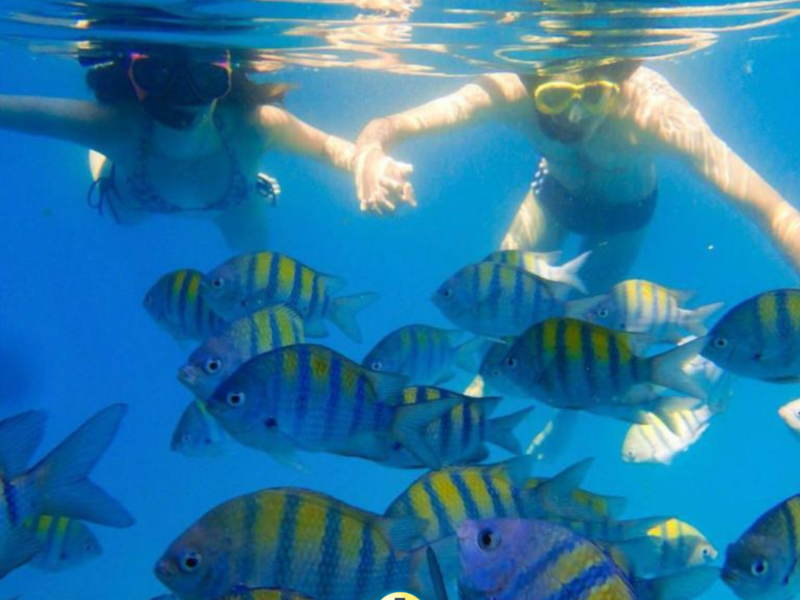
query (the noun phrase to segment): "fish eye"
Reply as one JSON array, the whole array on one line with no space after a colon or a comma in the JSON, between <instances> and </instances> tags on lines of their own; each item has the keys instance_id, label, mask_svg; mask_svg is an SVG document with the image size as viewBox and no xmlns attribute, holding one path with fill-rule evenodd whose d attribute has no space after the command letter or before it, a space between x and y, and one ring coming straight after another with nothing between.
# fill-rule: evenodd
<instances>
[{"instance_id":1,"label":"fish eye","mask_svg":"<svg viewBox=\"0 0 800 600\"><path fill-rule=\"evenodd\" d=\"M757 559L751 566L751 573L756 577L760 577L767 573L768 569L768 562L762 559Z\"/></svg>"},{"instance_id":2,"label":"fish eye","mask_svg":"<svg viewBox=\"0 0 800 600\"><path fill-rule=\"evenodd\" d=\"M480 549L485 550L495 550L500 544L500 535L490 529L483 529L478 535L477 541Z\"/></svg>"},{"instance_id":3,"label":"fish eye","mask_svg":"<svg viewBox=\"0 0 800 600\"><path fill-rule=\"evenodd\" d=\"M266 428L276 428L278 424L277 420L276 419L272 417L269 417L263 421Z\"/></svg>"},{"instance_id":4,"label":"fish eye","mask_svg":"<svg viewBox=\"0 0 800 600\"><path fill-rule=\"evenodd\" d=\"M517 359L513 357L509 357L505 359L505 362L506 366L512 369L516 368L517 364Z\"/></svg>"},{"instance_id":5,"label":"fish eye","mask_svg":"<svg viewBox=\"0 0 800 600\"><path fill-rule=\"evenodd\" d=\"M226 401L227 405L233 408L237 408L245 404L246 398L244 392L230 392L226 397Z\"/></svg>"},{"instance_id":6,"label":"fish eye","mask_svg":"<svg viewBox=\"0 0 800 600\"><path fill-rule=\"evenodd\" d=\"M219 370L222 366L222 360L218 358L211 358L206 361L203 370L209 375L213 374Z\"/></svg>"},{"instance_id":7,"label":"fish eye","mask_svg":"<svg viewBox=\"0 0 800 600\"><path fill-rule=\"evenodd\" d=\"M149 306L153 304L153 296L151 293L147 293L144 300L145 305Z\"/></svg>"},{"instance_id":8,"label":"fish eye","mask_svg":"<svg viewBox=\"0 0 800 600\"><path fill-rule=\"evenodd\" d=\"M609 316L610 312L609 310L605 308L600 308L602 309L597 310L596 315L600 318L606 318Z\"/></svg>"},{"instance_id":9,"label":"fish eye","mask_svg":"<svg viewBox=\"0 0 800 600\"><path fill-rule=\"evenodd\" d=\"M713 341L714 346L719 349L722 349L728 346L728 340L725 338L715 338Z\"/></svg>"},{"instance_id":10,"label":"fish eye","mask_svg":"<svg viewBox=\"0 0 800 600\"><path fill-rule=\"evenodd\" d=\"M181 441L188 444L191 440L192 438L191 434L187 433L184 433L181 437Z\"/></svg>"},{"instance_id":11,"label":"fish eye","mask_svg":"<svg viewBox=\"0 0 800 600\"><path fill-rule=\"evenodd\" d=\"M188 552L181 558L180 562L180 566L181 570L187 573L191 573L197 570L201 566L202 558L200 554L192 551L193 552Z\"/></svg>"},{"instance_id":12,"label":"fish eye","mask_svg":"<svg viewBox=\"0 0 800 600\"><path fill-rule=\"evenodd\" d=\"M224 279L218 277L218 278L213 279L211 282L211 286L215 289L222 289L224 286Z\"/></svg>"},{"instance_id":13,"label":"fish eye","mask_svg":"<svg viewBox=\"0 0 800 600\"><path fill-rule=\"evenodd\" d=\"M380 371L383 369L383 365L381 361L373 361L371 365L371 369L375 371Z\"/></svg>"},{"instance_id":14,"label":"fish eye","mask_svg":"<svg viewBox=\"0 0 800 600\"><path fill-rule=\"evenodd\" d=\"M440 291L441 295L447 298L451 297L453 294L453 292L451 288L445 288Z\"/></svg>"}]
</instances>

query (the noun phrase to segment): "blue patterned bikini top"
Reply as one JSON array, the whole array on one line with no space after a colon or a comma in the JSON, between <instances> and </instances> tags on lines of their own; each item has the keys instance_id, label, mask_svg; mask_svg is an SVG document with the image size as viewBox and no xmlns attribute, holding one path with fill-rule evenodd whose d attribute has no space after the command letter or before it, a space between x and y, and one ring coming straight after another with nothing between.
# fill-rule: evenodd
<instances>
[{"instance_id":1,"label":"blue patterned bikini top","mask_svg":"<svg viewBox=\"0 0 800 600\"><path fill-rule=\"evenodd\" d=\"M219 115L215 112L213 119L231 166L231 172L227 190L221 199L199 208L188 209L172 203L159 194L150 181L147 172L147 160L151 154L152 138L155 121L149 118L140 135L135 164L131 174L125 179L134 204L140 210L153 213L168 214L183 212L224 210L243 203L248 199L250 192L247 179L242 171L230 138L230 133ZM117 186L115 165L112 164L109 174L100 177L91 184L87 197L88 204L102 215L106 205L116 221L120 221L114 205L123 201Z\"/></svg>"}]
</instances>

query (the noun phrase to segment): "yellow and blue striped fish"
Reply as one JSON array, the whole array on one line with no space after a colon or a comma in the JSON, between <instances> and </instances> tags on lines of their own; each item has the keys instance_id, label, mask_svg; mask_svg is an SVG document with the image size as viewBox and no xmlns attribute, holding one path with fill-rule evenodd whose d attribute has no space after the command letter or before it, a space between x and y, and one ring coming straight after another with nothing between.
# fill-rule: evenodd
<instances>
[{"instance_id":1,"label":"yellow and blue striped fish","mask_svg":"<svg viewBox=\"0 0 800 600\"><path fill-rule=\"evenodd\" d=\"M628 502L627 498L616 496L610 496L593 493L583 489L573 489L570 493L568 498L544 496L540 498L540 506L545 515L557 515L563 508L562 504L568 500L570 507L570 519L601 522L615 519L624 512ZM524 489L532 490L550 482L552 478L538 477L530 477L523 484ZM551 498L556 504L550 504Z\"/></svg>"},{"instance_id":2,"label":"yellow and blue striped fish","mask_svg":"<svg viewBox=\"0 0 800 600\"><path fill-rule=\"evenodd\" d=\"M479 521L465 520L458 529L461 572L458 583L461 597L470 600L535 600L548 599L581 600L666 600L677 597L687 599L700 595L716 581L719 570L708 567L698 567L686 572L657 580L630 579L601 548L585 538L562 526L544 521L513 519L493 519Z\"/></svg>"},{"instance_id":3,"label":"yellow and blue striped fish","mask_svg":"<svg viewBox=\"0 0 800 600\"><path fill-rule=\"evenodd\" d=\"M275 348L301 343L305 341L303 321L295 311L284 305L275 305L263 309L234 321L209 338L190 355L186 364L179 369L178 377L199 399L207 399L220 384L242 364L251 358Z\"/></svg>"},{"instance_id":4,"label":"yellow and blue striped fish","mask_svg":"<svg viewBox=\"0 0 800 600\"><path fill-rule=\"evenodd\" d=\"M243 586L237 586L230 592L217 600L314 600L306 596L300 594L291 590L270 588L250 588Z\"/></svg>"},{"instance_id":5,"label":"yellow and blue striped fish","mask_svg":"<svg viewBox=\"0 0 800 600\"><path fill-rule=\"evenodd\" d=\"M425 563L424 534L425 522L414 518L390 519L352 507L327 495L300 489L279 488L259 491L232 499L209 511L173 542L157 563L155 570L157 577L183 600L205 600L221 596L237 585L291 589L318 600L376 600L393 591L404 590L425 598L425 591L415 576Z\"/></svg>"},{"instance_id":6,"label":"yellow and blue striped fish","mask_svg":"<svg viewBox=\"0 0 800 600\"><path fill-rule=\"evenodd\" d=\"M203 339L217 332L225 326L225 320L212 309L201 289L202 274L192 269L181 269L164 275L152 286L145 296L143 303L144 307L156 322L178 340L191 339Z\"/></svg>"},{"instance_id":7,"label":"yellow and blue striped fish","mask_svg":"<svg viewBox=\"0 0 800 600\"><path fill-rule=\"evenodd\" d=\"M534 459L529 456L521 456L498 464L451 467L429 472L419 477L391 503L384 514L390 518L416 517L427 521L426 540L432 542L453 535L460 523L466 519L474 519L504 517L539 517L544 515L544 497L564 498L578 486L585 473L588 463L580 463L556 476L547 484L535 489L523 488ZM562 502L560 514L567 516L571 515L571 502ZM559 504L552 500L551 505Z\"/></svg>"},{"instance_id":8,"label":"yellow and blue striped fish","mask_svg":"<svg viewBox=\"0 0 800 600\"><path fill-rule=\"evenodd\" d=\"M58 571L78 566L87 562L101 555L102 549L96 537L88 527L80 521L63 517L55 517L44 515L35 519L31 519L26 523L30 530L34 532L41 548L29 564L34 567L48 571Z\"/></svg>"},{"instance_id":9,"label":"yellow and blue striped fish","mask_svg":"<svg viewBox=\"0 0 800 600\"><path fill-rule=\"evenodd\" d=\"M636 519L617 520L612 518L594 518L590 520L586 520L557 516L546 516L541 519L565 527L577 534L599 544L616 544L640 538L647 535L653 528L658 526L665 521L664 517L648 517Z\"/></svg>"},{"instance_id":10,"label":"yellow and blue striped fish","mask_svg":"<svg viewBox=\"0 0 800 600\"><path fill-rule=\"evenodd\" d=\"M460 270L439 287L432 300L447 318L457 326L477 334L495 337L520 334L531 325L547 318L564 314L566 306L557 296L551 284L543 278L513 266L492 262L483 262L467 266Z\"/></svg>"},{"instance_id":11,"label":"yellow and blue striped fish","mask_svg":"<svg viewBox=\"0 0 800 600\"><path fill-rule=\"evenodd\" d=\"M662 417L652 414L647 414L647 424L632 424L624 439L622 449L622 459L627 462L636 463L657 463L669 465L676 455L687 450L690 446L697 442L710 425L710 420L715 414L706 404L698 404L697 406L678 409Z\"/></svg>"},{"instance_id":12,"label":"yellow and blue striped fish","mask_svg":"<svg viewBox=\"0 0 800 600\"><path fill-rule=\"evenodd\" d=\"M204 401L196 399L187 405L172 436L171 445L172 451L191 457L202 457L217 456L223 453L230 439L226 432L213 416L209 413Z\"/></svg>"},{"instance_id":13,"label":"yellow and blue striped fish","mask_svg":"<svg viewBox=\"0 0 800 600\"><path fill-rule=\"evenodd\" d=\"M475 463L480 462L488 456L487 442L500 446L515 454L520 454L522 449L513 432L514 428L522 422L533 408L528 408L503 417L489 418L502 398L483 397L477 398L430 386L414 386L403 389L402 403L406 405L439 401L443 399L457 399L457 405L424 427L422 436L426 445L438 459L437 467ZM404 448L401 441L393 443L389 459L382 464L402 468L420 468L425 466L414 453Z\"/></svg>"},{"instance_id":14,"label":"yellow and blue striped fish","mask_svg":"<svg viewBox=\"0 0 800 600\"><path fill-rule=\"evenodd\" d=\"M298 344L273 350L249 360L218 387L208 402L209 411L235 439L244 444L267 452L279 459L290 459L295 449L313 452L330 452L381 461L387 460L392 442L399 442L427 465L436 465L437 461L422 439L424 426L453 408L460 400L447 398L434 403L404 405L398 400L407 378L398 375L373 372L326 347L309 344Z\"/></svg>"},{"instance_id":15,"label":"yellow and blue striped fish","mask_svg":"<svg viewBox=\"0 0 800 600\"><path fill-rule=\"evenodd\" d=\"M638 578L653 577L661 577L683 571L689 568L709 564L717 557L718 552L702 533L688 523L672 518L659 523L648 529L644 535L616 543L611 550L612 558L630 575Z\"/></svg>"},{"instance_id":16,"label":"yellow and blue striped fish","mask_svg":"<svg viewBox=\"0 0 800 600\"><path fill-rule=\"evenodd\" d=\"M346 285L343 279L323 274L286 255L273 252L258 252L238 255L209 272L203 279L202 288L207 299L217 312L230 320L272 304L283 303L296 310L304 320L306 336L322 337L329 335L322 320L329 319L354 341L361 342L361 334L355 318L356 313L377 301L377 293L363 293L352 296L336 298L332 297Z\"/></svg>"},{"instance_id":17,"label":"yellow and blue striped fish","mask_svg":"<svg viewBox=\"0 0 800 600\"><path fill-rule=\"evenodd\" d=\"M728 546L721 579L743 600L758 600L765 599L788 600L800 593L800 493L782 501L758 518L736 542Z\"/></svg>"},{"instance_id":18,"label":"yellow and blue striped fish","mask_svg":"<svg viewBox=\"0 0 800 600\"><path fill-rule=\"evenodd\" d=\"M388 334L371 349L362 361L362 365L372 370L397 373L405 375L409 378L409 383L415 385L438 385L452 378L455 374L454 369L458 356L458 343L463 334L461 330L448 330L425 325L408 325L400 328Z\"/></svg>"},{"instance_id":19,"label":"yellow and blue striped fish","mask_svg":"<svg viewBox=\"0 0 800 600\"><path fill-rule=\"evenodd\" d=\"M592 252L585 252L560 266L551 263L559 258L560 252L537 252L517 250L502 250L493 253L486 257L483 262L497 262L521 268L552 282L565 285L576 289L585 294L587 290L578 273Z\"/></svg>"},{"instance_id":20,"label":"yellow and blue striped fish","mask_svg":"<svg viewBox=\"0 0 800 600\"><path fill-rule=\"evenodd\" d=\"M627 402L632 402L630 392L639 384L654 384L674 389L697 398L705 398L707 393L682 371L683 364L698 354L705 342L702 337L663 354L650 358L639 357L630 349L627 334L582 321L566 318L553 318L533 326L517 339L505 355L487 374L491 386L493 376L508 380L510 384L529 395L558 408L585 409L629 420Z\"/></svg>"},{"instance_id":21,"label":"yellow and blue striped fish","mask_svg":"<svg viewBox=\"0 0 800 600\"><path fill-rule=\"evenodd\" d=\"M707 344L702 354L722 368L730 371L734 374L772 382L785 383L800 381L800 289L779 289L757 295L739 304L726 313L707 335Z\"/></svg>"},{"instance_id":22,"label":"yellow and blue striped fish","mask_svg":"<svg viewBox=\"0 0 800 600\"><path fill-rule=\"evenodd\" d=\"M683 303L691 297L690 293L671 289L645 280L626 280L614 286L609 294L577 300L570 303L567 316L587 321L613 329L633 333L646 334L650 343L678 343L687 333L698 336L704 335L707 331L704 321L707 317L721 307L723 303L716 303L693 309L684 308Z\"/></svg>"}]
</instances>

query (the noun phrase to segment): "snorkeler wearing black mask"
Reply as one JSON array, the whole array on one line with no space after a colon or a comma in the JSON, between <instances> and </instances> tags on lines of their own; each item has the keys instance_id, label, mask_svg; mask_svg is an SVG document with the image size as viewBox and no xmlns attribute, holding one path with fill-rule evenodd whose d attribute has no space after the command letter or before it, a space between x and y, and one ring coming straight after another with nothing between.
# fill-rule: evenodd
<instances>
[{"instance_id":1,"label":"snorkeler wearing black mask","mask_svg":"<svg viewBox=\"0 0 800 600\"><path fill-rule=\"evenodd\" d=\"M559 249L569 234L581 236L581 251L592 251L580 274L590 290L601 294L623 278L634 261L656 206L657 192L656 157L665 154L684 159L694 172L714 185L737 209L748 215L795 269L800 270L800 213L713 133L698 111L660 75L632 60L593 66L548 65L546 72L530 76L502 73L487 75L453 93L413 109L369 122L356 140L355 181L362 210L393 211L397 202L417 205L413 188L406 179L413 166L396 162L385 154L395 142L427 133L456 129L469 123L497 119L525 125L525 132L542 157L528 193L503 240L502 249L549 251Z\"/></svg>"},{"instance_id":2,"label":"snorkeler wearing black mask","mask_svg":"<svg viewBox=\"0 0 800 600\"><path fill-rule=\"evenodd\" d=\"M297 119L280 106L287 86L253 83L227 50L151 45L134 49L116 50L105 58L80 61L90 67L86 78L98 102L45 98L0 96L0 127L74 142L92 150L90 156L94 180L88 200L102 215L108 213L120 224L136 223L151 214L197 214L211 217L219 225L230 247L238 249L262 249L267 245L266 224L279 190L275 180L258 172L261 159L269 150L284 150L316 158L341 170L351 170L354 146L349 142L325 133Z\"/></svg>"}]
</instances>

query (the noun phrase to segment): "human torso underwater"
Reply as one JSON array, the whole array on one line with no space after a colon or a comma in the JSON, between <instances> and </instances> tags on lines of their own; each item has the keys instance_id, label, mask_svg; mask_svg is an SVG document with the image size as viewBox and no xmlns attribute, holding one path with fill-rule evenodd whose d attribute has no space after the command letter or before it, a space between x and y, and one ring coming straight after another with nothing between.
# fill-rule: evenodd
<instances>
[{"instance_id":1,"label":"human torso underwater","mask_svg":"<svg viewBox=\"0 0 800 600\"><path fill-rule=\"evenodd\" d=\"M119 142L108 149L106 161L102 155L93 158L93 177L100 176L100 183L91 202L109 212L121 223L135 222L153 214L176 214L186 216L217 216L234 206L240 205L256 197L256 183L260 160L267 147L256 120L256 113L246 113L221 106L201 117L202 121L189 130L176 130L160 124L143 111L128 115L121 126Z\"/></svg>"},{"instance_id":2,"label":"human torso underwater","mask_svg":"<svg viewBox=\"0 0 800 600\"><path fill-rule=\"evenodd\" d=\"M570 142L559 141L546 133L533 105L533 101L529 99L521 109L525 112L526 133L540 154L546 161L549 174L574 196L607 203L621 203L638 201L654 192L657 186L653 144L626 119L612 113L595 129L578 141ZM627 101L623 95L621 102Z\"/></svg>"}]
</instances>

